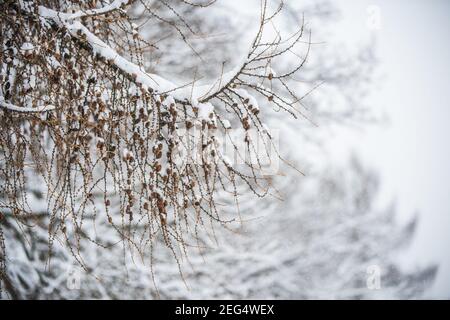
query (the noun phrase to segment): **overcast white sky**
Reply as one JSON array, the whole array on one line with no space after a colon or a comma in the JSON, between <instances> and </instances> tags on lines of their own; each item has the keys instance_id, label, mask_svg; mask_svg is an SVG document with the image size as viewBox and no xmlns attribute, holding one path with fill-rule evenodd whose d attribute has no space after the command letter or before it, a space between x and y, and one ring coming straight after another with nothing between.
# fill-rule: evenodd
<instances>
[{"instance_id":1,"label":"overcast white sky","mask_svg":"<svg viewBox=\"0 0 450 320\"><path fill-rule=\"evenodd\" d=\"M337 0L342 9L343 19L338 28L340 36L355 44L375 35L377 42L377 54L381 63L380 70L382 74L380 85L373 93L370 99L371 104L377 108L383 108L391 121L390 126L366 129L365 134L349 136L345 133L337 137L336 145L346 145L348 149L358 151L365 160L380 171L384 198L396 196L400 216L406 218L415 212L419 212L420 222L416 239L404 260L406 266L412 268L432 262L440 262L440 270L435 286L431 289L430 296L450 299L450 94L450 1L442 0L427 1L423 0ZM376 31L366 27L368 16L367 8L372 5L378 6L381 20L380 28Z\"/></svg>"}]
</instances>

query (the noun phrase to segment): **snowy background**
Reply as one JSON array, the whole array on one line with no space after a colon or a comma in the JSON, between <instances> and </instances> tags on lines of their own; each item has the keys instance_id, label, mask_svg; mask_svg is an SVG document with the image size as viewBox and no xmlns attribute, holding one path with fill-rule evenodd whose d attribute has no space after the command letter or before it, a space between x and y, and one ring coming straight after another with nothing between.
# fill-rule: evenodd
<instances>
[{"instance_id":1,"label":"snowy background","mask_svg":"<svg viewBox=\"0 0 450 320\"><path fill-rule=\"evenodd\" d=\"M380 76L368 100L373 107L382 109L388 117L387 126L364 128L360 134L339 133L333 146L338 146L333 154L343 154L343 150L357 150L364 160L379 171L382 183L382 200L395 198L400 218L404 219L417 212L420 220L417 234L410 249L402 259L405 266L411 268L431 262L439 263L440 267L436 281L429 293L429 297L442 298L450 298L450 252L448 248L450 241L450 193L450 145L447 140L450 134L448 123L450 116L450 75L448 71L450 67L450 42L448 32L450 28L450 4L446 1L408 1L396 0L394 1L336 1L342 9L342 19L338 27L340 37L352 43L357 43L371 38L375 39L377 56L380 62L379 69ZM379 8L380 18L379 28L367 29L367 23L373 4Z\"/></svg>"},{"instance_id":2,"label":"snowy background","mask_svg":"<svg viewBox=\"0 0 450 320\"><path fill-rule=\"evenodd\" d=\"M367 165L378 173L381 183L380 192L377 203L395 202L398 222L403 222L418 216L418 227L411 245L396 257L403 268L411 270L432 263L440 266L435 282L425 296L432 298L450 298L450 231L450 144L446 141L450 134L448 122L450 118L450 38L448 32L450 28L450 2L443 0L423 1L419 0L371 1L341 0L332 2L336 16L328 34L313 37L313 41L323 42L323 47L340 48L351 51L368 44L377 60L373 81L363 102L383 120L374 125L334 126L327 128L329 135L325 142L328 165L333 167L345 163L356 154ZM258 2L249 1L245 3L250 16ZM300 1L286 1L292 5L301 7ZM313 28L313 34L320 31Z\"/></svg>"},{"instance_id":3,"label":"snowy background","mask_svg":"<svg viewBox=\"0 0 450 320\"><path fill-rule=\"evenodd\" d=\"M132 248L111 245L107 250L88 242L81 244L82 257L88 268L82 270L66 247L55 240L51 265L47 260L48 241L45 193L33 179L30 201L41 223L28 230L5 218L5 244L8 252L6 298L70 298L139 299L218 298L347 299L450 298L450 164L449 137L450 65L449 25L450 5L447 1L366 0L310 1L287 0L284 13L275 20L279 32L289 34L304 20L306 29L312 32L312 46L306 65L290 84L306 96L303 107L308 119L293 120L274 113L265 120L271 128L280 130L280 150L285 158L303 172L305 177L284 164L272 181L277 191L263 200L246 194L240 200L240 213L243 223L229 228L217 228L201 235L198 246L177 261L161 241L155 241L148 256L124 253ZM209 36L190 39L203 58L202 63L182 41L162 38L158 45L165 54L152 53L144 67L182 84L198 72L207 79L220 74L223 61L226 70L231 69L245 52L258 26L259 0L223 0L206 9L185 13L194 21L198 21ZM117 236L106 224L88 220L84 225L86 232L103 243L115 244ZM160 38L166 29L151 21L138 31L146 39ZM233 201L223 197L221 205L225 214L233 215ZM294 55L276 65L282 70L293 63ZM112 198L112 211L118 199Z\"/></svg>"}]
</instances>

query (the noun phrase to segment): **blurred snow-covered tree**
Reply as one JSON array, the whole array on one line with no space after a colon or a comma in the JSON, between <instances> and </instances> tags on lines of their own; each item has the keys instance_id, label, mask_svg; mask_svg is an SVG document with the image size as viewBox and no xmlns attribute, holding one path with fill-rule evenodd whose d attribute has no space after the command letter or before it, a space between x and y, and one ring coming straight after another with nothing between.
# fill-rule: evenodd
<instances>
[{"instance_id":1,"label":"blurred snow-covered tree","mask_svg":"<svg viewBox=\"0 0 450 320\"><path fill-rule=\"evenodd\" d=\"M162 198L169 174L146 175L159 170L153 160L163 158L170 147L169 134L173 123L181 123L183 128L206 126L224 131L230 126L253 126L267 132L264 122L275 128L283 127L281 148L292 163L305 167L311 160L307 148L317 145L314 134L305 134L297 126L312 127L318 121L359 120L368 113L358 104L373 68L372 52L364 47L354 55L338 54L330 47L324 50L306 38L300 11L319 33L332 23L337 10L326 2L308 4L296 9L287 2L281 10L277 1L268 3L269 12L282 12L266 21L284 30L272 29L264 37L257 26L256 47L248 32L250 18L229 13L234 9L225 3L200 1L23 1L2 2L1 42L6 49L2 54L2 79L15 79L3 83L0 93L2 118L1 131L0 198L1 284L8 298L322 298L377 297L365 285L365 271L370 264L379 264L382 271L382 292L394 297L416 297L433 277L433 268L410 275L401 272L390 258L402 238L406 243L414 228L401 229L393 224L393 211L373 209L376 179L358 166L342 169L343 175L324 173L306 176L264 177L261 188L271 197L263 199L249 197L256 183L232 180L240 173L232 171L221 192L203 192L213 185L199 176L201 168L185 173L189 181L173 182L166 209ZM293 31L294 49L279 37L294 24L302 28ZM219 157L210 172L228 172L228 161ZM302 121L292 122L280 112L269 113L270 105L277 112L284 108ZM342 101L338 109L330 108L329 99ZM210 110L210 102L214 105L212 118L199 110ZM34 168L27 163L34 158L43 167ZM19 172L8 160L22 164ZM192 190L191 195L176 190ZM152 212L149 223L145 211ZM183 217L186 208L187 220L174 218ZM154 195L150 186L160 190ZM297 152L301 143L304 153ZM99 168L102 160L108 165Z\"/></svg>"},{"instance_id":2,"label":"blurred snow-covered tree","mask_svg":"<svg viewBox=\"0 0 450 320\"><path fill-rule=\"evenodd\" d=\"M416 218L403 226L397 223L393 205L383 208L375 203L379 184L376 174L361 165L356 159L350 165L340 168L326 169L314 176L299 179L293 178L281 179L278 185L283 192L286 201L276 202L265 199L241 208L241 213L248 218L253 217L238 233L221 234L218 245L208 241L210 249L191 260L192 267L187 267L185 274L190 290L179 286L177 291L170 285L164 292L164 297L203 299L207 297L249 299L397 299L420 298L432 282L436 273L436 267L432 266L407 273L397 263L398 254L410 243L417 223ZM371 286L372 267L379 271L379 288ZM161 290L174 274L165 275L161 283Z\"/></svg>"},{"instance_id":3,"label":"blurred snow-covered tree","mask_svg":"<svg viewBox=\"0 0 450 320\"><path fill-rule=\"evenodd\" d=\"M375 201L379 184L377 176L355 160L350 165L304 178L285 177L277 183L286 201L262 200L256 203L247 196L242 198L240 214L248 220L230 230L218 229L213 237L203 236L197 240L200 245L190 250L181 263L182 277L172 254L162 243L156 243L157 249L152 251L153 264L145 263L149 256L125 255L121 246L101 248L94 244L83 247L83 257L90 270L84 271L63 244L55 245L52 263L47 263L47 236L45 211L36 214L36 219L42 223L26 229L6 218L3 223L6 238L16 240L6 242L12 255L5 288L11 298L55 298L150 299L154 298L181 299L231 298L254 299L276 298L291 299L327 299L420 298L434 278L436 270L435 266L406 273L397 264L397 256L408 244L414 234L416 219L403 226L396 223L394 206L382 208ZM368 287L369 269L372 265L380 269L380 287L377 291ZM113 232L101 224L97 231L103 241L114 239ZM80 285L72 289L69 283L75 275Z\"/></svg>"}]
</instances>

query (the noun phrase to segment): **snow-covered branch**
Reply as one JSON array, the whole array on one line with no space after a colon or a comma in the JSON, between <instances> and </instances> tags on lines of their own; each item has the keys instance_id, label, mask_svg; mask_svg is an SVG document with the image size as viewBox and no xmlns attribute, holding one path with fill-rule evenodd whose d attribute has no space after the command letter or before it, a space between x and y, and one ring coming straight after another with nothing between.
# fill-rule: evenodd
<instances>
[{"instance_id":1,"label":"snow-covered branch","mask_svg":"<svg viewBox=\"0 0 450 320\"><path fill-rule=\"evenodd\" d=\"M243 70L248 61L221 76L210 84L198 85L194 83L188 86L184 85L178 85L156 74L148 73L141 67L125 58L86 28L80 21L73 21L71 20L88 15L90 16L112 11L129 1L124 0L122 1L116 1L110 5L100 9L70 14L60 12L41 6L39 8L39 13L42 18L48 19L60 26L65 27L72 36L82 41L86 41L91 49L93 53L108 63L113 65L129 79L144 89L156 94L163 94L168 93L180 102L189 102L196 105L200 102L206 102L220 92L234 80Z\"/></svg>"},{"instance_id":2,"label":"snow-covered branch","mask_svg":"<svg viewBox=\"0 0 450 320\"><path fill-rule=\"evenodd\" d=\"M0 108L3 108L11 111L29 113L33 113L44 112L52 110L56 108L52 105L46 105L35 107L25 107L17 106L13 104L6 102L3 97L0 97Z\"/></svg>"},{"instance_id":3,"label":"snow-covered branch","mask_svg":"<svg viewBox=\"0 0 450 320\"><path fill-rule=\"evenodd\" d=\"M129 61L91 32L79 21L72 21L77 15L70 15L63 13L41 6L40 5L39 10L40 16L46 19L48 19L60 26L65 27L72 36L82 41L86 41L92 50L92 53L99 56L105 61L115 66L124 74L128 76L135 83L144 87L144 89L148 89L157 93L168 92L174 91L179 87L171 82L155 74L151 74L146 72L138 65Z\"/></svg>"},{"instance_id":4,"label":"snow-covered branch","mask_svg":"<svg viewBox=\"0 0 450 320\"><path fill-rule=\"evenodd\" d=\"M41 17L50 20L54 23L67 29L71 36L88 44L94 54L116 68L130 80L146 91L156 94L169 94L178 102L182 103L187 102L196 106L200 103L205 103L217 97L232 87L247 85L247 81L238 78L243 77L271 81L280 77L275 77L270 66L271 59L286 53L296 44L303 34L303 26L290 45L278 50L281 41L274 41L270 43L262 43L263 30L270 20L264 18L266 14L262 15L261 23L256 36L244 58L235 68L207 84L198 84L194 82L188 85L179 85L156 74L148 73L141 67L125 58L89 30L79 21L71 21L83 16L80 12L73 14L59 12L40 5L39 12ZM266 97L279 98L274 103L285 109L290 109L290 103L270 91L264 92L258 88L254 91ZM90 16L110 11L121 6L126 1L116 1L112 4L100 9L90 10ZM296 65L290 73L294 73L302 67L306 59L306 56L300 64ZM298 98L294 96L293 101L298 102ZM226 95L222 95L221 100L228 97ZM267 9L265 3L263 11ZM262 68L265 63L266 67Z\"/></svg>"},{"instance_id":5,"label":"snow-covered branch","mask_svg":"<svg viewBox=\"0 0 450 320\"><path fill-rule=\"evenodd\" d=\"M64 14L66 20L71 20L86 17L90 17L107 14L114 11L119 10L120 10L135 0L114 0L113 2L109 4L97 9L81 10L71 14Z\"/></svg>"}]
</instances>

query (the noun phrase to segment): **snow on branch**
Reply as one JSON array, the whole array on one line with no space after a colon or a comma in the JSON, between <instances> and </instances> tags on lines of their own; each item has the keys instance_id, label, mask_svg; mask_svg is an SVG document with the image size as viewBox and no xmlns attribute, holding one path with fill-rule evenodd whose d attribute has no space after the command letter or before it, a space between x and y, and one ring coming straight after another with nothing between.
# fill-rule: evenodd
<instances>
[{"instance_id":1,"label":"snow on branch","mask_svg":"<svg viewBox=\"0 0 450 320\"><path fill-rule=\"evenodd\" d=\"M65 27L72 36L80 40L86 41L92 50L92 53L100 57L105 61L113 65L124 74L133 82L145 89L156 94L163 94L168 93L180 102L189 101L196 105L200 99L205 102L212 96L223 89L222 83L226 84L232 79L236 78L236 73L241 71L242 68L238 68L226 74L224 79L218 79L211 85L194 86L194 88L178 85L156 74L148 73L141 67L125 58L86 28L81 22L71 20L88 15L90 16L112 11L128 1L115 1L114 3L101 9L93 10L84 14L80 12L73 14L62 13L42 6L39 7L39 13L42 18L48 19L60 26Z\"/></svg>"},{"instance_id":2,"label":"snow on branch","mask_svg":"<svg viewBox=\"0 0 450 320\"><path fill-rule=\"evenodd\" d=\"M303 35L303 26L294 39L286 46L281 46L281 39L267 43L262 42L265 25L270 23L279 10L267 19L266 15L267 5L265 1L260 25L256 36L244 60L230 71L223 74L209 84L197 85L194 81L193 85L178 85L156 74L148 73L141 67L125 58L86 28L80 21L71 21L77 18L97 15L116 10L129 2L125 0L116 0L111 4L102 8L69 14L53 10L43 6L39 6L39 13L42 18L48 19L60 26L65 27L72 36L82 41L86 41L94 54L100 57L105 61L113 65L130 80L144 89L156 94L169 94L180 103L188 102L195 106L215 98L227 98L226 91L230 94L235 94L231 87L244 86L250 86L247 80L240 77L274 80L279 80L295 73L303 66L309 51L303 60L290 71L282 76L275 76L270 66L270 61L275 58L290 51ZM292 104L272 92L256 85L255 91L273 101L274 96L278 100L273 103L284 109L289 109ZM300 101L298 97L289 92L294 101Z\"/></svg>"},{"instance_id":3,"label":"snow on branch","mask_svg":"<svg viewBox=\"0 0 450 320\"><path fill-rule=\"evenodd\" d=\"M55 109L56 108L52 105L47 105L35 107L22 107L9 103L4 100L4 97L0 97L0 107L11 111L29 113L34 113L50 111Z\"/></svg>"},{"instance_id":4,"label":"snow on branch","mask_svg":"<svg viewBox=\"0 0 450 320\"><path fill-rule=\"evenodd\" d=\"M111 4L103 6L103 7L97 9L83 10L78 11L72 14L64 14L66 20L71 20L86 17L91 17L95 16L102 15L124 8L127 5L131 4L134 0L114 0Z\"/></svg>"},{"instance_id":5,"label":"snow on branch","mask_svg":"<svg viewBox=\"0 0 450 320\"><path fill-rule=\"evenodd\" d=\"M71 35L76 38L87 41L93 53L99 56L107 62L117 67L121 72L125 74L134 82L143 86L143 87L159 93L173 91L180 87L157 75L145 72L142 68L126 59L87 29L80 21L69 22L74 18L74 16L63 13L41 6L40 5L39 10L41 17L52 20L55 23L66 28Z\"/></svg>"}]
</instances>

